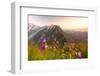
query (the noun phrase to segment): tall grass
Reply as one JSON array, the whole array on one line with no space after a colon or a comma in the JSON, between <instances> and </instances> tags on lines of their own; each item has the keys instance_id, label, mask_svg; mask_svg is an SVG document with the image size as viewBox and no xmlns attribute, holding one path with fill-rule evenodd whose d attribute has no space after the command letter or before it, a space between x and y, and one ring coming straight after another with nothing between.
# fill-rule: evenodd
<instances>
[{"instance_id":1,"label":"tall grass","mask_svg":"<svg viewBox=\"0 0 100 76\"><path fill-rule=\"evenodd\" d=\"M72 49L69 48L68 50L68 48L64 49L58 49L50 48L48 45L48 48L44 50L41 50L39 46L35 44L32 44L32 42L29 42L28 47L28 59L29 61L34 60L47 60L60 59L76 59L80 57L76 56L76 51ZM81 42L78 42L80 43L77 43L77 47L80 51L81 53L82 51L83 57L83 58L87 58L88 56L87 47L87 43L83 42L85 43Z\"/></svg>"}]
</instances>

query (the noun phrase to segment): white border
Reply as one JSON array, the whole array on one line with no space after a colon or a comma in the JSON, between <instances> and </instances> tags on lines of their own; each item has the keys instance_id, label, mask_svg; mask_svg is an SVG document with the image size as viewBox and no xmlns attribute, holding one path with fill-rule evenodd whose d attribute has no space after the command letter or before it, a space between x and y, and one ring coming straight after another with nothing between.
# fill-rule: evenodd
<instances>
[{"instance_id":1,"label":"white border","mask_svg":"<svg viewBox=\"0 0 100 76\"><path fill-rule=\"evenodd\" d=\"M86 68L90 69L88 68L94 67L95 63L94 60L95 62L95 50L94 52L96 46L95 45L95 37L96 33L95 26L95 9L88 8L70 7L68 5L68 8L60 8L54 7L56 8L50 7L45 7L41 6L41 7L34 6L34 4L18 3L12 3L12 33L13 31L12 36L12 48L13 46L12 51L12 72L16 73L29 72L40 72L60 70L74 69L77 68ZM27 49L26 51L27 47L27 14L32 14L49 15L55 15L72 16L88 16L89 20L89 26L88 28L89 32L88 31L89 38L88 36L89 43L88 41L89 45L89 50L92 50L90 51L89 52L89 57L88 59L84 59L78 60L80 59L75 60L77 59L67 60L58 60L54 61L50 60L44 61L36 61L28 62L27 59ZM15 11L14 9L15 7ZM49 14L48 12L49 10Z\"/></svg>"}]
</instances>

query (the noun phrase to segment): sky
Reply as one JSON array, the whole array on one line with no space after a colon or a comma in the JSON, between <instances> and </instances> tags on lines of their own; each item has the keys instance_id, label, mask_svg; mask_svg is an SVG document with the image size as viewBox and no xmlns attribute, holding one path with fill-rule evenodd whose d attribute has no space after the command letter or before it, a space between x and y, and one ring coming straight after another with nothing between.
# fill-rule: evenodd
<instances>
[{"instance_id":1,"label":"sky","mask_svg":"<svg viewBox=\"0 0 100 76\"><path fill-rule=\"evenodd\" d=\"M58 25L64 30L74 30L83 31L87 31L88 27L88 17L77 17L73 16L75 17L67 16L47 16L39 15L41 16L37 15L29 15L29 19L28 17L29 21L29 23L36 25L41 27L47 25L47 26L54 25Z\"/></svg>"}]
</instances>

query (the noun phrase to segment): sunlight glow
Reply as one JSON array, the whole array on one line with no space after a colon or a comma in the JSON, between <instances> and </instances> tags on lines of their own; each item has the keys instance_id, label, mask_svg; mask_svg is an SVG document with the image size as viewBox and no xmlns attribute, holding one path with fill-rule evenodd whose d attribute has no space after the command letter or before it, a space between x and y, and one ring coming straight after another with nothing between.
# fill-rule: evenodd
<instances>
[{"instance_id":1,"label":"sunlight glow","mask_svg":"<svg viewBox=\"0 0 100 76\"><path fill-rule=\"evenodd\" d=\"M30 16L29 17L29 23L32 23L33 24L41 27L47 25L58 25L64 30L72 30L83 31L87 31L88 29L88 17L77 17L63 16L41 16L43 15L40 16L36 15L38 16L32 15Z\"/></svg>"}]
</instances>

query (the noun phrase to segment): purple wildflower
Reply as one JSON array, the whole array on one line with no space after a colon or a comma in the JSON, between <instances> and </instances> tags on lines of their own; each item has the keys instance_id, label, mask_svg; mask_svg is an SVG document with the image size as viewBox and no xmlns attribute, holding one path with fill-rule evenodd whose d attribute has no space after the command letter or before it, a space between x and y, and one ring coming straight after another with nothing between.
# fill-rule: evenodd
<instances>
[{"instance_id":1,"label":"purple wildflower","mask_svg":"<svg viewBox=\"0 0 100 76\"><path fill-rule=\"evenodd\" d=\"M47 48L47 45L42 45L41 48L43 50Z\"/></svg>"},{"instance_id":2,"label":"purple wildflower","mask_svg":"<svg viewBox=\"0 0 100 76\"><path fill-rule=\"evenodd\" d=\"M46 37L42 37L41 40L41 42L46 42Z\"/></svg>"}]
</instances>

